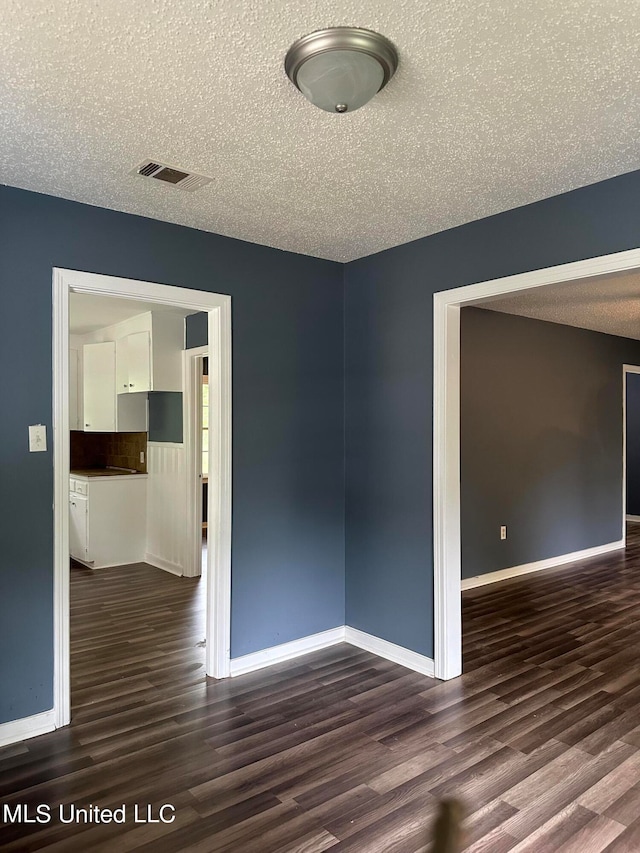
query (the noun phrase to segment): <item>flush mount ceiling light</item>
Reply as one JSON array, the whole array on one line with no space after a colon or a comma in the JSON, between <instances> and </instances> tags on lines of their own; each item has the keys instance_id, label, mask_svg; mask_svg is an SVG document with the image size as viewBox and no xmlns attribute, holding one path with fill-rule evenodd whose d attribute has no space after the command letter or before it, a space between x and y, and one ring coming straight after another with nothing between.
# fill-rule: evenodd
<instances>
[{"instance_id":1,"label":"flush mount ceiling light","mask_svg":"<svg viewBox=\"0 0 640 853\"><path fill-rule=\"evenodd\" d=\"M308 100L323 110L340 113L352 112L365 104L386 85L395 72L398 64L398 54L393 44L383 36L370 30L348 27L335 27L314 32L296 41L290 48L285 58L285 71L292 82Z\"/></svg>"}]
</instances>

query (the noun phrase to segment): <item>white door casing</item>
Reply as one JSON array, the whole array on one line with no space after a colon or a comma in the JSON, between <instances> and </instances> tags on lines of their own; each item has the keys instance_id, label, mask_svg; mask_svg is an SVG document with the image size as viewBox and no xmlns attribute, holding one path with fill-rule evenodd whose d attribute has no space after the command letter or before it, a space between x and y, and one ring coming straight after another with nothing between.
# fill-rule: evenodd
<instances>
[{"instance_id":1,"label":"white door casing","mask_svg":"<svg viewBox=\"0 0 640 853\"><path fill-rule=\"evenodd\" d=\"M187 530L185 534L187 546L185 569L185 576L198 576L201 572L201 539L193 534L201 526L202 512L201 443L202 416L201 403L202 360L210 352L207 345L183 351L183 377L184 409L183 438L185 448L188 490L186 496L186 518ZM208 530L208 550L211 545L211 537Z\"/></svg>"},{"instance_id":2,"label":"white door casing","mask_svg":"<svg viewBox=\"0 0 640 853\"><path fill-rule=\"evenodd\" d=\"M206 669L208 675L218 678L228 677L230 669L231 512L231 296L65 269L53 268L53 432L54 476L54 712L56 729L70 722L69 596L69 292L98 294L173 306L208 313L210 393L215 421L210 430L209 463L216 474L216 487L210 490L208 524L215 545L208 550L206 634L207 638Z\"/></svg>"},{"instance_id":3,"label":"white door casing","mask_svg":"<svg viewBox=\"0 0 640 853\"><path fill-rule=\"evenodd\" d=\"M626 544L627 499L627 442L628 438L627 431L627 378L628 374L640 374L640 366L624 364L623 367L623 373L622 377L623 385L623 459L622 500L622 539ZM636 520L638 516L629 516L629 520Z\"/></svg>"},{"instance_id":4,"label":"white door casing","mask_svg":"<svg viewBox=\"0 0 640 853\"><path fill-rule=\"evenodd\" d=\"M462 674L462 652L460 542L460 308L465 305L478 305L480 301L528 289L632 270L640 268L640 248L532 271L435 293L433 299L434 345L434 376L433 399L434 421L433 444L434 620L434 668L436 677L447 680Z\"/></svg>"}]
</instances>

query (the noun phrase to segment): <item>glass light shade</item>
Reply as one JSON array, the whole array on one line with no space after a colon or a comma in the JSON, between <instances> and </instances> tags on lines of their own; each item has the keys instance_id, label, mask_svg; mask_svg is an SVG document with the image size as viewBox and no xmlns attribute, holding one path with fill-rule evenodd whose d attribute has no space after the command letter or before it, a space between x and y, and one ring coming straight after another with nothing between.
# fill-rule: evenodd
<instances>
[{"instance_id":1,"label":"glass light shade","mask_svg":"<svg viewBox=\"0 0 640 853\"><path fill-rule=\"evenodd\" d=\"M335 113L352 112L365 104L393 78L398 64L398 54L393 44L385 37L371 30L349 27L334 27L309 33L292 44L286 55L284 65L287 76L309 101L323 110Z\"/></svg>"},{"instance_id":2,"label":"glass light shade","mask_svg":"<svg viewBox=\"0 0 640 853\"><path fill-rule=\"evenodd\" d=\"M298 70L296 82L300 90L308 100L323 110L331 112L353 112L371 100L383 85L384 69L375 58L363 52L350 50L331 50L311 57L302 64Z\"/></svg>"}]
</instances>

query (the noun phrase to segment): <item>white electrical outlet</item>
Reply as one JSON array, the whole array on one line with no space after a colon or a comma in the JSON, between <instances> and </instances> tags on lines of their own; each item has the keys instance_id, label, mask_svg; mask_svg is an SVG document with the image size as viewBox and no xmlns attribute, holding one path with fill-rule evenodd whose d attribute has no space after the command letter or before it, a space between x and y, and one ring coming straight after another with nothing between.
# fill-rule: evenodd
<instances>
[{"instance_id":1,"label":"white electrical outlet","mask_svg":"<svg viewBox=\"0 0 640 853\"><path fill-rule=\"evenodd\" d=\"M500 528L500 539L502 540L506 540L507 538L507 526L503 524Z\"/></svg>"},{"instance_id":2,"label":"white electrical outlet","mask_svg":"<svg viewBox=\"0 0 640 853\"><path fill-rule=\"evenodd\" d=\"M140 463L144 464L145 459L145 455L144 451L140 451Z\"/></svg>"},{"instance_id":3,"label":"white electrical outlet","mask_svg":"<svg viewBox=\"0 0 640 853\"><path fill-rule=\"evenodd\" d=\"M46 451L47 447L46 438L46 427L41 424L36 425L31 425L28 427L29 433L29 452L39 452Z\"/></svg>"}]
</instances>

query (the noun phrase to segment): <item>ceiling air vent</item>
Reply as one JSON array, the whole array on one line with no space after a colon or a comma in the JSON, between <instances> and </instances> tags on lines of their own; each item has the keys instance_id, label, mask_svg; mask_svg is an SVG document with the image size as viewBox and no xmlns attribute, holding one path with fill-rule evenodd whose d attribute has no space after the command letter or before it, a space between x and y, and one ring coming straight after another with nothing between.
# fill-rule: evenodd
<instances>
[{"instance_id":1,"label":"ceiling air vent","mask_svg":"<svg viewBox=\"0 0 640 853\"><path fill-rule=\"evenodd\" d=\"M179 188L192 192L199 189L212 181L212 178L206 176L191 172L153 160L145 160L129 173L132 174L156 179L165 183L171 184Z\"/></svg>"}]
</instances>

